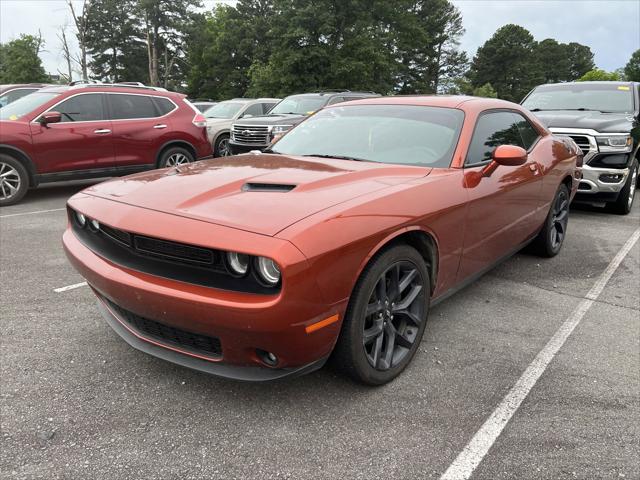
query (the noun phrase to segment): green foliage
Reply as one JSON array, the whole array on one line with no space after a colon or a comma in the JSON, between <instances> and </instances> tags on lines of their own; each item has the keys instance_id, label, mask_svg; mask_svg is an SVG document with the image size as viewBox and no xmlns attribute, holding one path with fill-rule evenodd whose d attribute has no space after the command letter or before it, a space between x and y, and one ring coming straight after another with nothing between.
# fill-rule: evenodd
<instances>
[{"instance_id":1,"label":"green foliage","mask_svg":"<svg viewBox=\"0 0 640 480\"><path fill-rule=\"evenodd\" d=\"M0 44L0 83L20 83L47 82L49 78L44 69L41 60L38 55L43 43L40 39L30 35L22 35L17 39L13 40L4 44Z\"/></svg>"},{"instance_id":2,"label":"green foliage","mask_svg":"<svg viewBox=\"0 0 640 480\"><path fill-rule=\"evenodd\" d=\"M137 19L134 15L136 6L136 0L104 0L93 3L89 12L86 39L88 52L91 56L90 67L94 77L101 80L114 82L125 81L140 81L145 83L149 81L149 77L147 65L147 51L142 36L142 32Z\"/></svg>"},{"instance_id":3,"label":"green foliage","mask_svg":"<svg viewBox=\"0 0 640 480\"><path fill-rule=\"evenodd\" d=\"M536 44L535 51L537 56L536 60L542 74L542 79L543 83L553 83L575 81L587 72L594 68L593 55L589 47L574 42L567 44L558 43L555 39L546 39Z\"/></svg>"},{"instance_id":4,"label":"green foliage","mask_svg":"<svg viewBox=\"0 0 640 480\"><path fill-rule=\"evenodd\" d=\"M485 84L476 88L472 91L473 96L491 98L496 98L498 97L497 93L489 82Z\"/></svg>"},{"instance_id":5,"label":"green foliage","mask_svg":"<svg viewBox=\"0 0 640 480\"><path fill-rule=\"evenodd\" d=\"M583 76L578 79L578 81L620 81L621 79L619 73L615 72L607 72L603 70L597 68L587 72Z\"/></svg>"},{"instance_id":6,"label":"green foliage","mask_svg":"<svg viewBox=\"0 0 640 480\"><path fill-rule=\"evenodd\" d=\"M637 49L632 55L630 59L624 68L626 80L631 81L640 82L640 49Z\"/></svg>"}]
</instances>

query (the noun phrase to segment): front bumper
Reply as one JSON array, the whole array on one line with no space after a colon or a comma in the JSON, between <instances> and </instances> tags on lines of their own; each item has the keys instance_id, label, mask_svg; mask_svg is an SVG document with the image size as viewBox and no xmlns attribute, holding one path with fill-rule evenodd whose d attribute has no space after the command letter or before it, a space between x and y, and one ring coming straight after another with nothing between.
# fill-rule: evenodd
<instances>
[{"instance_id":1,"label":"front bumper","mask_svg":"<svg viewBox=\"0 0 640 480\"><path fill-rule=\"evenodd\" d=\"M629 168L620 169L612 168L595 168L588 165L583 165L582 170L583 175L579 185L577 199L597 201L601 199L605 201L614 201L618 194L623 188L629 174ZM615 181L611 181L614 175L616 177ZM605 181L608 177L610 181Z\"/></svg>"},{"instance_id":2,"label":"front bumper","mask_svg":"<svg viewBox=\"0 0 640 480\"><path fill-rule=\"evenodd\" d=\"M229 145L233 154L235 155L245 153L252 151L262 151L270 145L247 145L235 143L232 141L230 141Z\"/></svg>"},{"instance_id":3,"label":"front bumper","mask_svg":"<svg viewBox=\"0 0 640 480\"><path fill-rule=\"evenodd\" d=\"M87 281L98 297L101 311L113 329L133 347L172 362L222 377L253 381L268 380L304 373L321 367L333 348L340 329L340 321L336 321L318 330L308 331L307 327L337 314L340 320L346 307L346 301L333 305L325 303L317 287L315 276L310 274L304 258L291 244L283 243L279 254L283 261L283 286L278 294L266 295L229 291L186 283L133 270L113 263L95 253L81 242L70 228L63 235L63 245L70 262ZM190 230L203 238L213 238L224 248L227 242L258 245L261 249L282 241L214 225L195 225L188 219L145 210L143 218L135 207L106 205L104 200L89 197L81 198L74 197L69 205L105 222L131 230L143 227L149 235L160 236L161 232L152 230L160 227L176 236L175 240L193 243L188 237ZM120 309L167 328L218 339L221 346L221 355L210 355L160 341L122 322ZM279 358L275 366L268 365L260 355L261 351L274 353Z\"/></svg>"}]
</instances>

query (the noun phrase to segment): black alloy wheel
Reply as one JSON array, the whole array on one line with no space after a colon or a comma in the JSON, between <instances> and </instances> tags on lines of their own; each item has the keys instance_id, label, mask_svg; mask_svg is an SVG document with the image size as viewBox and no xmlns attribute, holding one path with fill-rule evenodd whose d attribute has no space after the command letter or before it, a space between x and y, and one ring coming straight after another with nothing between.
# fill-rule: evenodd
<instances>
[{"instance_id":1,"label":"black alloy wheel","mask_svg":"<svg viewBox=\"0 0 640 480\"><path fill-rule=\"evenodd\" d=\"M567 230L569 210L569 197L566 189L563 189L558 192L552 207L552 218L550 232L550 243L553 250L559 250L564 240Z\"/></svg>"}]
</instances>

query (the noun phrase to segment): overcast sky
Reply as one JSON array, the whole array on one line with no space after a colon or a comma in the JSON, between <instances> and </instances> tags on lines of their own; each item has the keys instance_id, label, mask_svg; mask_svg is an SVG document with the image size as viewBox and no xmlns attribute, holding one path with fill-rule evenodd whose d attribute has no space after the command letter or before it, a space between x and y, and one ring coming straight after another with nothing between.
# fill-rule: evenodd
<instances>
[{"instance_id":1,"label":"overcast sky","mask_svg":"<svg viewBox=\"0 0 640 480\"><path fill-rule=\"evenodd\" d=\"M451 0L461 10L466 31L460 46L472 57L478 48L501 26L508 23L518 24L529 30L537 40L552 38L565 43L573 41L588 45L595 54L595 62L598 67L610 71L625 65L633 52L640 47L640 0ZM65 70L64 62L60 54L60 43L56 35L61 25L71 25L71 20L65 0L0 0L0 41L5 42L23 34L37 34L39 28L46 40L45 52L41 54L46 71L52 73ZM216 3L235 3L231 0L220 2L214 0L204 0L205 7L209 9ZM73 0L80 6L83 0Z\"/></svg>"}]
</instances>

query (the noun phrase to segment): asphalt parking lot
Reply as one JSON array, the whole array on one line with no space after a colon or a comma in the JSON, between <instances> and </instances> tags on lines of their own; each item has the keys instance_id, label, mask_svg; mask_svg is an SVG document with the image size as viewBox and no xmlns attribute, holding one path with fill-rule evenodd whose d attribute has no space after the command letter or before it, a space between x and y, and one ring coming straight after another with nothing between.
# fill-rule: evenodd
<instances>
[{"instance_id":1,"label":"asphalt parking lot","mask_svg":"<svg viewBox=\"0 0 640 480\"><path fill-rule=\"evenodd\" d=\"M149 357L127 346L100 318L91 291L83 286L57 293L53 290L84 281L69 265L61 249L61 235L66 225L65 200L88 182L45 187L30 193L22 204L0 210L1 366L2 445L0 451L1 478L290 479L407 479L440 478L558 330L571 317L618 252L640 226L640 200L636 199L632 214L624 218L590 208L572 210L568 237L560 256L546 261L522 252L432 310L421 349L407 371L393 383L376 389L359 386L326 368L305 377L267 384L248 384L221 380ZM481 461L472 477L480 479L547 479L640 478L638 451L640 440L640 245L638 241L630 250Z\"/></svg>"}]
</instances>

